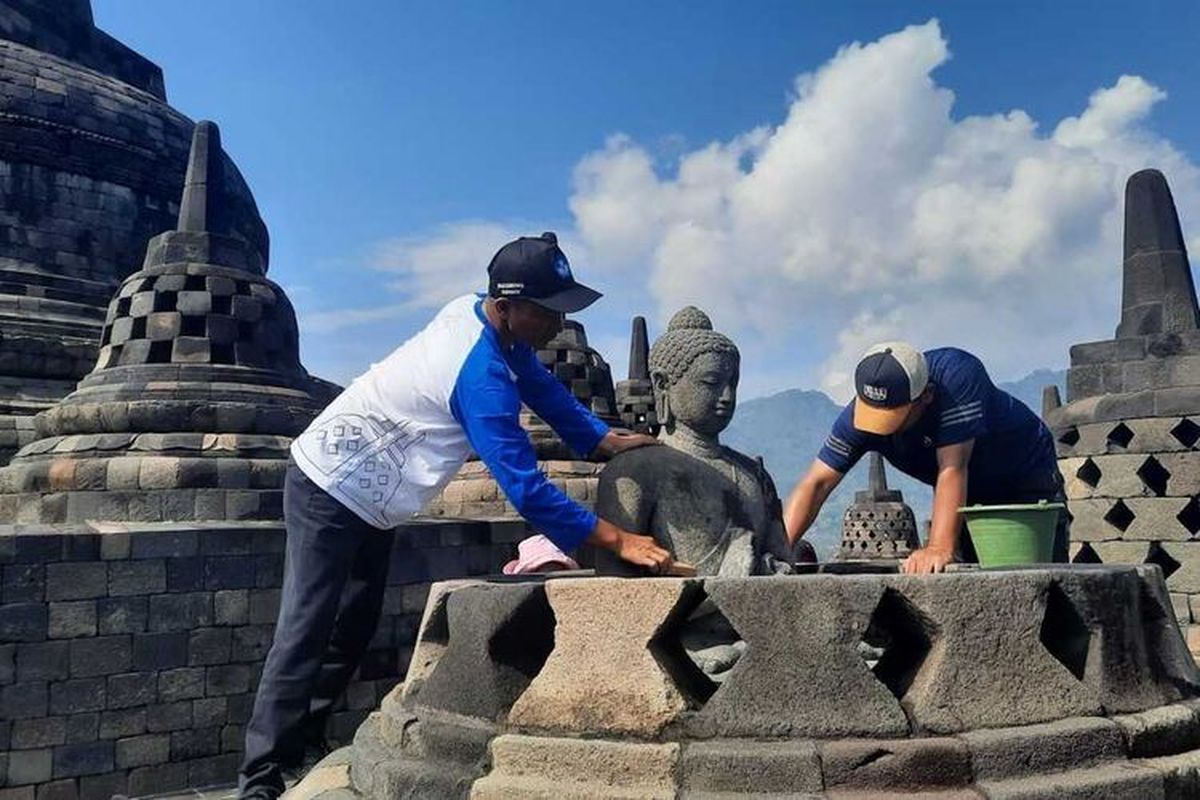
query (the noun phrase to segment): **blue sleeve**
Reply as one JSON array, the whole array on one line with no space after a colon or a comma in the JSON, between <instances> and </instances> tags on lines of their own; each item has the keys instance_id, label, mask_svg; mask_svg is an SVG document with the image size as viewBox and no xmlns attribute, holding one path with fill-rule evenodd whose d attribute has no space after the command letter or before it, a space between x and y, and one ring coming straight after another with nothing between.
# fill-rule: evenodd
<instances>
[{"instance_id":1,"label":"blue sleeve","mask_svg":"<svg viewBox=\"0 0 1200 800\"><path fill-rule=\"evenodd\" d=\"M853 401L843 409L836 419L828 436L818 454L818 458L829 467L843 474L847 473L860 459L867 449L866 437L863 433L854 428L852 420L853 412Z\"/></svg>"},{"instance_id":2,"label":"blue sleeve","mask_svg":"<svg viewBox=\"0 0 1200 800\"><path fill-rule=\"evenodd\" d=\"M608 432L610 428L581 404L546 367L539 362L532 348L525 347L513 360L514 371L517 375L517 386L521 399L542 419L580 456L586 456L592 452Z\"/></svg>"},{"instance_id":3,"label":"blue sleeve","mask_svg":"<svg viewBox=\"0 0 1200 800\"><path fill-rule=\"evenodd\" d=\"M931 375L935 382L938 399L938 426L934 439L935 446L940 447L967 441L984 435L988 429L988 402L995 389L982 363L975 356L960 350L952 350L943 358L947 359L937 375Z\"/></svg>"},{"instance_id":4,"label":"blue sleeve","mask_svg":"<svg viewBox=\"0 0 1200 800\"><path fill-rule=\"evenodd\" d=\"M487 467L506 496L523 518L565 552L571 552L590 535L596 524L596 515L574 501L547 479L538 467L535 452L526 432L519 424L520 398L502 363L469 356L449 400L451 412L462 427L471 446Z\"/></svg>"}]
</instances>

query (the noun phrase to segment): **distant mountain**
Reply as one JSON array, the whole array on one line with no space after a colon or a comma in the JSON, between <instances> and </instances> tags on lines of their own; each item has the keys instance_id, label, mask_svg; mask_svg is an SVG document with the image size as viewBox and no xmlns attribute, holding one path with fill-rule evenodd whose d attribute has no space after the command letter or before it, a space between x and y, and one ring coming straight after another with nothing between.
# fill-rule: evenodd
<instances>
[{"instance_id":1,"label":"distant mountain","mask_svg":"<svg viewBox=\"0 0 1200 800\"><path fill-rule=\"evenodd\" d=\"M821 446L841 408L821 391L793 389L739 404L734 420L721 438L725 443L747 454L761 456L783 499L808 468ZM865 489L867 482L865 458L845 478L826 503L813 528L807 535L823 559L835 551L840 540L842 515L856 492ZM1066 370L1040 369L1017 381L997 384L1040 415L1042 386L1055 384L1063 390ZM930 488L892 469L887 470L889 485L903 492L906 501L914 510L923 535L924 521L929 518L932 495Z\"/></svg>"}]
</instances>

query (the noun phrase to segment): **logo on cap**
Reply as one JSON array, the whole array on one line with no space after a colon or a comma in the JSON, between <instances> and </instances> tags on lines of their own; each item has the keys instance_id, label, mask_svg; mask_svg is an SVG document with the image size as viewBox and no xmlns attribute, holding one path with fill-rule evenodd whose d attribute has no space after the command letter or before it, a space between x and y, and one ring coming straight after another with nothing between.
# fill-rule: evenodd
<instances>
[{"instance_id":1,"label":"logo on cap","mask_svg":"<svg viewBox=\"0 0 1200 800\"><path fill-rule=\"evenodd\" d=\"M571 280L572 278L569 264L564 254L559 251L556 255L553 263L554 269L559 278L565 280Z\"/></svg>"},{"instance_id":2,"label":"logo on cap","mask_svg":"<svg viewBox=\"0 0 1200 800\"><path fill-rule=\"evenodd\" d=\"M886 402L888 396L888 392L886 388L872 385L863 385L862 392L864 399L874 402Z\"/></svg>"}]
</instances>

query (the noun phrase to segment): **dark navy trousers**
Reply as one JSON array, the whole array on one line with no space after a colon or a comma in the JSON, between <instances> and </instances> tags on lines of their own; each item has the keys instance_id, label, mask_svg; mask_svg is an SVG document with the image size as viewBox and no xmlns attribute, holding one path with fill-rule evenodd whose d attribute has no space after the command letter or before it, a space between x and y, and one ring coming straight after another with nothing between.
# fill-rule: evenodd
<instances>
[{"instance_id":1,"label":"dark navy trousers","mask_svg":"<svg viewBox=\"0 0 1200 800\"><path fill-rule=\"evenodd\" d=\"M393 532L375 529L313 483L294 463L289 462L285 479L283 504L286 533L286 550L280 608L271 647L265 662L245 740L245 755L239 778L239 789L244 793L258 786L283 790L282 770L301 763L306 742L321 736L333 703L342 694L362 658L378 624L386 583Z\"/></svg>"}]
</instances>

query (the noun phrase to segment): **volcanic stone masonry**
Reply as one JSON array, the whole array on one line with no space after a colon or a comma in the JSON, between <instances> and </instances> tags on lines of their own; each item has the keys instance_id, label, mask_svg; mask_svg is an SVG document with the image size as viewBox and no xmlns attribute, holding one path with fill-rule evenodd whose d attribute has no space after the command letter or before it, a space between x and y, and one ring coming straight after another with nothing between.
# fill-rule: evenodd
<instances>
[{"instance_id":1,"label":"volcanic stone masonry","mask_svg":"<svg viewBox=\"0 0 1200 800\"><path fill-rule=\"evenodd\" d=\"M0 5L0 233L0 464L35 437L31 417L66 396L94 365L107 302L121 280L136 268L151 237L175 225L193 123L166 104L162 74L157 66L94 27L88 0L1 0ZM253 199L236 166L226 158L223 171L228 209L228 233L266 255L268 236Z\"/></svg>"},{"instance_id":2,"label":"volcanic stone masonry","mask_svg":"<svg viewBox=\"0 0 1200 800\"><path fill-rule=\"evenodd\" d=\"M900 575L829 575L690 579L560 578L516 584L458 581L433 586L408 676L358 730L353 746L331 755L290 795L298 800L393 800L401 797L562 799L605 798L871 797L1108 798L1194 798L1200 790L1200 705L1196 669L1173 620L1161 574L1155 567L1096 567L950 573L936 580ZM680 639L685 619L704 602L713 605L745 640L745 654L720 686L703 676L687 656Z\"/></svg>"},{"instance_id":3,"label":"volcanic stone masonry","mask_svg":"<svg viewBox=\"0 0 1200 800\"><path fill-rule=\"evenodd\" d=\"M177 229L155 237L148 246L143 269L125 280L109 306L96 367L68 397L36 418L41 438L23 447L0 473L0 519L48 523L106 520L173 521L281 518L282 486L290 442L332 398L335 386L310 378L299 362L296 317L282 289L265 278L266 254L229 233L232 216L224 194L224 161L217 127L209 121L196 125Z\"/></svg>"},{"instance_id":4,"label":"volcanic stone masonry","mask_svg":"<svg viewBox=\"0 0 1200 800\"><path fill-rule=\"evenodd\" d=\"M1056 387L1047 388L1043 414L1055 437L1072 520L1073 561L1077 563L1156 563L1163 569L1179 621L1186 628L1193 651L1200 648L1200 628L1187 626L1200 620L1200 470L1200 313L1177 212L1165 177L1154 169L1133 174L1126 185L1122 309L1115 339L1074 345L1067 380L1067 405L1061 405Z\"/></svg>"}]
</instances>

